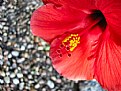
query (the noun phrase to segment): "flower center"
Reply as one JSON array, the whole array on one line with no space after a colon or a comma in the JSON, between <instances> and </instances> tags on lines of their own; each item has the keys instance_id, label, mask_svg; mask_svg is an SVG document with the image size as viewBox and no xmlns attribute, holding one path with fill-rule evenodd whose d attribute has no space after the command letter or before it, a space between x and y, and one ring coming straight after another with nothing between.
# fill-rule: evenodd
<instances>
[{"instance_id":1,"label":"flower center","mask_svg":"<svg viewBox=\"0 0 121 91\"><path fill-rule=\"evenodd\" d=\"M99 10L94 10L92 14L91 13L91 18L95 20L95 19L100 18L102 19L97 23L99 25L102 30L103 31L104 31L107 25L107 23L105 17L101 11Z\"/></svg>"},{"instance_id":2,"label":"flower center","mask_svg":"<svg viewBox=\"0 0 121 91\"><path fill-rule=\"evenodd\" d=\"M77 46L80 42L80 36L77 34L71 34L71 35L65 38L62 42L63 46L65 46L67 50L73 51Z\"/></svg>"}]
</instances>

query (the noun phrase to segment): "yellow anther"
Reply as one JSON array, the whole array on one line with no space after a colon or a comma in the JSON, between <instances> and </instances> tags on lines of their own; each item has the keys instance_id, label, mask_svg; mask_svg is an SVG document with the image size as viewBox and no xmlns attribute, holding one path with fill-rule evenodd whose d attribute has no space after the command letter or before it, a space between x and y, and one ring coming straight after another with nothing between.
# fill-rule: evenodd
<instances>
[{"instance_id":1,"label":"yellow anther","mask_svg":"<svg viewBox=\"0 0 121 91\"><path fill-rule=\"evenodd\" d=\"M77 34L71 34L71 35L65 38L62 42L62 43L65 47L69 46L70 49L68 50L73 51L75 49L80 42L80 36ZM68 45L64 44L66 43L70 45Z\"/></svg>"}]
</instances>

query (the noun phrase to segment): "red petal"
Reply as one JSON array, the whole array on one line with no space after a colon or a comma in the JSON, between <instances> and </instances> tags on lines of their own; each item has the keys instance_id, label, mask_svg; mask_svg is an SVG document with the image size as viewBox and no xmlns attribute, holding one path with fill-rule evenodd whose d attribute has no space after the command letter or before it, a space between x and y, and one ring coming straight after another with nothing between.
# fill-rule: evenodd
<instances>
[{"instance_id":1,"label":"red petal","mask_svg":"<svg viewBox=\"0 0 121 91\"><path fill-rule=\"evenodd\" d=\"M96 58L95 68L95 72L96 78L99 82L104 88L108 89L108 91L121 91L121 80L120 82L121 78L121 44L119 41L118 44L111 39L110 36L109 29L107 26L107 29L100 41L98 47L98 49L96 53L97 59Z\"/></svg>"},{"instance_id":2,"label":"red petal","mask_svg":"<svg viewBox=\"0 0 121 91\"><path fill-rule=\"evenodd\" d=\"M72 80L78 80L93 79L94 71L94 65L95 59L91 57L96 50L97 49L95 49L98 42L98 39L101 33L102 33L100 29L101 28L97 26L96 28L96 25L93 29L89 30L83 30L83 33L79 33L80 38L80 42L77 46L73 51L69 51L68 47L66 48L63 44L62 46L62 42L66 37L67 39L70 34L66 34L60 37L55 39L51 44L50 54L52 61L54 67L57 71L58 72L65 77Z\"/></svg>"},{"instance_id":3,"label":"red petal","mask_svg":"<svg viewBox=\"0 0 121 91\"><path fill-rule=\"evenodd\" d=\"M35 35L40 37L49 42L50 42L56 37L63 34L64 33L69 31L73 31L73 29L82 28L84 27L84 24L81 24L85 22L82 22L86 15L82 12L71 8L60 7L56 7L52 4L48 4L41 7L34 12L31 19L31 25L32 33Z\"/></svg>"},{"instance_id":4,"label":"red petal","mask_svg":"<svg viewBox=\"0 0 121 91\"><path fill-rule=\"evenodd\" d=\"M117 39L118 36L118 40L120 38L121 40L121 0L97 0L97 5L98 9L100 9L104 15L106 19L108 26L112 27L111 28L110 31L112 36Z\"/></svg>"},{"instance_id":5,"label":"red petal","mask_svg":"<svg viewBox=\"0 0 121 91\"><path fill-rule=\"evenodd\" d=\"M94 9L96 9L95 2L95 0L44 0L42 1L46 4L47 3L53 3L57 5L64 5L69 6L80 9L91 9L89 10Z\"/></svg>"},{"instance_id":6,"label":"red petal","mask_svg":"<svg viewBox=\"0 0 121 91\"><path fill-rule=\"evenodd\" d=\"M62 6L62 1L58 0L42 0L44 4L51 3L52 3L58 6Z\"/></svg>"}]
</instances>

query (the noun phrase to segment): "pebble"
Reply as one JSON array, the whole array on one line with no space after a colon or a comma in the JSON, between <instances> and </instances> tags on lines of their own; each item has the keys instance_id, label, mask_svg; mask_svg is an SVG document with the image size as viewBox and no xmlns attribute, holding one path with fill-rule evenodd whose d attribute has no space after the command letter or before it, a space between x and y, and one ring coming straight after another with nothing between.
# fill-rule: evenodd
<instances>
[{"instance_id":1,"label":"pebble","mask_svg":"<svg viewBox=\"0 0 121 91\"><path fill-rule=\"evenodd\" d=\"M0 71L0 75L4 77L5 77L5 72L3 70L1 73Z\"/></svg>"},{"instance_id":2,"label":"pebble","mask_svg":"<svg viewBox=\"0 0 121 91\"><path fill-rule=\"evenodd\" d=\"M0 79L0 84L3 84L4 83L3 79Z\"/></svg>"},{"instance_id":3,"label":"pebble","mask_svg":"<svg viewBox=\"0 0 121 91\"><path fill-rule=\"evenodd\" d=\"M33 48L34 46L35 45L30 45L30 44L26 47L29 49Z\"/></svg>"},{"instance_id":4,"label":"pebble","mask_svg":"<svg viewBox=\"0 0 121 91\"><path fill-rule=\"evenodd\" d=\"M25 60L25 58L20 58L22 59L18 59L17 62L18 63L23 63Z\"/></svg>"},{"instance_id":5,"label":"pebble","mask_svg":"<svg viewBox=\"0 0 121 91\"><path fill-rule=\"evenodd\" d=\"M54 76L53 76L50 78L54 81L56 81L58 79Z\"/></svg>"},{"instance_id":6,"label":"pebble","mask_svg":"<svg viewBox=\"0 0 121 91\"><path fill-rule=\"evenodd\" d=\"M48 70L51 72L52 72L53 68L51 66Z\"/></svg>"},{"instance_id":7,"label":"pebble","mask_svg":"<svg viewBox=\"0 0 121 91\"><path fill-rule=\"evenodd\" d=\"M33 78L32 75L28 75L28 79L32 79Z\"/></svg>"},{"instance_id":8,"label":"pebble","mask_svg":"<svg viewBox=\"0 0 121 91\"><path fill-rule=\"evenodd\" d=\"M39 49L37 50L41 50L45 49L41 46L37 48Z\"/></svg>"},{"instance_id":9,"label":"pebble","mask_svg":"<svg viewBox=\"0 0 121 91\"><path fill-rule=\"evenodd\" d=\"M12 51L12 55L16 57L20 56L19 55L19 52L17 51Z\"/></svg>"},{"instance_id":10,"label":"pebble","mask_svg":"<svg viewBox=\"0 0 121 91\"><path fill-rule=\"evenodd\" d=\"M3 60L0 60L0 65L3 65Z\"/></svg>"},{"instance_id":11,"label":"pebble","mask_svg":"<svg viewBox=\"0 0 121 91\"><path fill-rule=\"evenodd\" d=\"M40 79L39 84L44 84L46 82L42 80L41 81Z\"/></svg>"},{"instance_id":12,"label":"pebble","mask_svg":"<svg viewBox=\"0 0 121 91\"><path fill-rule=\"evenodd\" d=\"M48 79L47 84L50 88L54 88L55 85L54 84L50 79L49 81Z\"/></svg>"},{"instance_id":13,"label":"pebble","mask_svg":"<svg viewBox=\"0 0 121 91\"><path fill-rule=\"evenodd\" d=\"M10 54L9 53L8 58L12 58L12 55Z\"/></svg>"},{"instance_id":14,"label":"pebble","mask_svg":"<svg viewBox=\"0 0 121 91\"><path fill-rule=\"evenodd\" d=\"M11 73L10 76L12 78L14 78L16 76L15 73Z\"/></svg>"},{"instance_id":15,"label":"pebble","mask_svg":"<svg viewBox=\"0 0 121 91\"><path fill-rule=\"evenodd\" d=\"M24 88L25 83L20 83L19 85L19 89L21 90L25 89Z\"/></svg>"},{"instance_id":16,"label":"pebble","mask_svg":"<svg viewBox=\"0 0 121 91\"><path fill-rule=\"evenodd\" d=\"M0 59L2 59L0 61L2 61L3 57L4 56L0 55ZM0 49L1 51L1 47Z\"/></svg>"},{"instance_id":17,"label":"pebble","mask_svg":"<svg viewBox=\"0 0 121 91\"><path fill-rule=\"evenodd\" d=\"M61 83L63 81L61 79L57 79L56 81L57 83Z\"/></svg>"},{"instance_id":18,"label":"pebble","mask_svg":"<svg viewBox=\"0 0 121 91\"><path fill-rule=\"evenodd\" d=\"M10 83L10 78L9 77L5 77L4 79L5 83Z\"/></svg>"},{"instance_id":19,"label":"pebble","mask_svg":"<svg viewBox=\"0 0 121 91\"><path fill-rule=\"evenodd\" d=\"M10 72L6 72L6 76L9 76L10 74Z\"/></svg>"},{"instance_id":20,"label":"pebble","mask_svg":"<svg viewBox=\"0 0 121 91\"><path fill-rule=\"evenodd\" d=\"M19 79L15 78L14 77L13 82L15 85L19 84Z\"/></svg>"},{"instance_id":21,"label":"pebble","mask_svg":"<svg viewBox=\"0 0 121 91\"><path fill-rule=\"evenodd\" d=\"M29 84L33 84L35 82L31 80L28 81Z\"/></svg>"},{"instance_id":22,"label":"pebble","mask_svg":"<svg viewBox=\"0 0 121 91\"><path fill-rule=\"evenodd\" d=\"M36 84L35 87L37 90L40 86L40 84Z\"/></svg>"},{"instance_id":23,"label":"pebble","mask_svg":"<svg viewBox=\"0 0 121 91\"><path fill-rule=\"evenodd\" d=\"M13 68L16 68L17 66L16 62L15 64L14 62L12 65Z\"/></svg>"},{"instance_id":24,"label":"pebble","mask_svg":"<svg viewBox=\"0 0 121 91\"><path fill-rule=\"evenodd\" d=\"M25 50L25 46L21 46L20 50L24 51Z\"/></svg>"},{"instance_id":25,"label":"pebble","mask_svg":"<svg viewBox=\"0 0 121 91\"><path fill-rule=\"evenodd\" d=\"M24 77L23 76L23 74L21 73L17 73L17 77L20 78Z\"/></svg>"}]
</instances>

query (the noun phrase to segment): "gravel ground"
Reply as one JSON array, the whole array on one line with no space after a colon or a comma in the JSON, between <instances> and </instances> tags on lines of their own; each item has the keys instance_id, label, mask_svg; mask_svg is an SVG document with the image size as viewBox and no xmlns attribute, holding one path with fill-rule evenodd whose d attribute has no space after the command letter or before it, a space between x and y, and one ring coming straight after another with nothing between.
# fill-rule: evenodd
<instances>
[{"instance_id":1,"label":"gravel ground","mask_svg":"<svg viewBox=\"0 0 121 91\"><path fill-rule=\"evenodd\" d=\"M53 69L50 58L49 57L49 46L46 42L39 38L32 35L30 31L30 18L33 11L37 8L43 4L40 0L0 0L0 91L78 91L75 89L79 87L79 91L103 91L100 86L95 80L89 81L82 81L78 83L66 79L61 76Z\"/></svg>"}]
</instances>

